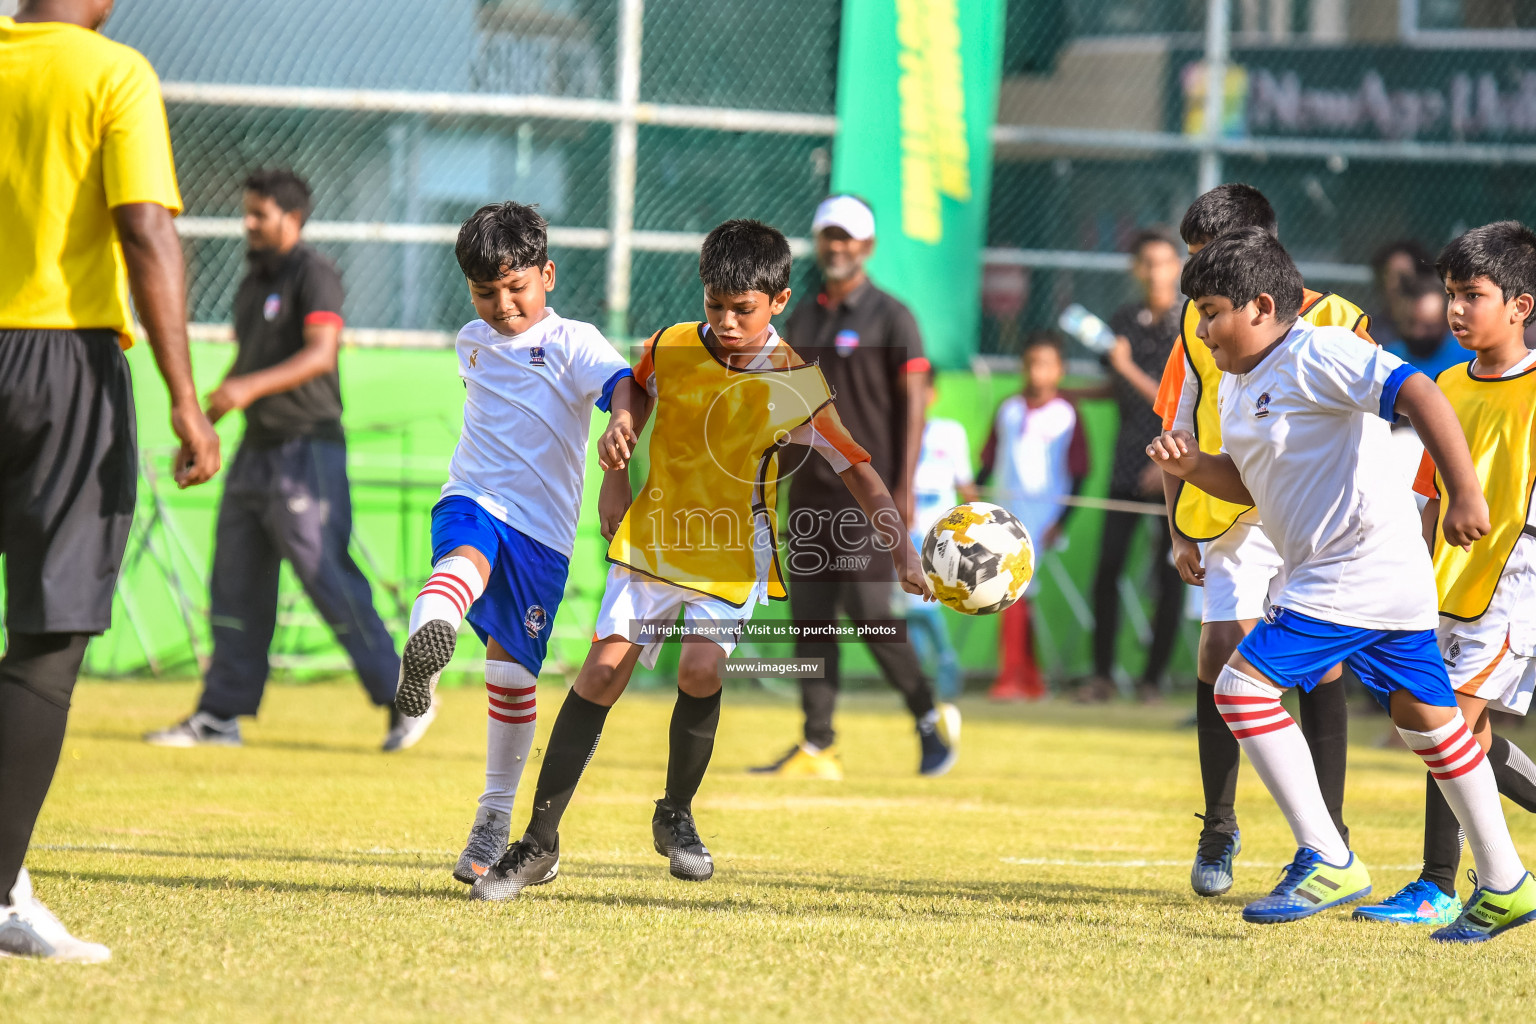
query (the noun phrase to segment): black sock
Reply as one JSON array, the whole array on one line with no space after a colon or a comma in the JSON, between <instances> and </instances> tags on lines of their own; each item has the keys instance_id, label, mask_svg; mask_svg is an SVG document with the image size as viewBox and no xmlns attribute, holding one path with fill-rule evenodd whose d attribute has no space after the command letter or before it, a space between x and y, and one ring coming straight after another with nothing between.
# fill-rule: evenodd
<instances>
[{"instance_id":1,"label":"black sock","mask_svg":"<svg viewBox=\"0 0 1536 1024\"><path fill-rule=\"evenodd\" d=\"M583 772L595 752L609 708L586 700L572 689L567 695L553 726L536 787L532 814L526 832L545 850L553 850L557 844L559 824Z\"/></svg>"},{"instance_id":2,"label":"black sock","mask_svg":"<svg viewBox=\"0 0 1536 1024\"><path fill-rule=\"evenodd\" d=\"M1521 748L1515 746L1503 736L1494 734L1488 756L1493 769L1499 792L1526 810L1536 813L1536 766Z\"/></svg>"},{"instance_id":3,"label":"black sock","mask_svg":"<svg viewBox=\"0 0 1536 1024\"><path fill-rule=\"evenodd\" d=\"M693 697L679 689L671 720L669 734L670 745L666 785L666 799L679 808L688 809L701 783L711 758L719 719L722 691L718 690L709 697Z\"/></svg>"},{"instance_id":4,"label":"black sock","mask_svg":"<svg viewBox=\"0 0 1536 1024\"><path fill-rule=\"evenodd\" d=\"M88 639L84 634L23 634L12 631L4 657L0 659L0 904L7 903L25 858L35 824L52 781L65 733L70 699Z\"/></svg>"},{"instance_id":5,"label":"black sock","mask_svg":"<svg viewBox=\"0 0 1536 1024\"><path fill-rule=\"evenodd\" d=\"M1347 694L1341 680L1316 686L1311 691L1298 693L1300 727L1310 749L1322 797L1346 847L1349 842L1349 830L1342 815L1347 761L1348 719Z\"/></svg>"},{"instance_id":6,"label":"black sock","mask_svg":"<svg viewBox=\"0 0 1536 1024\"><path fill-rule=\"evenodd\" d=\"M1230 833L1236 826L1234 804L1241 749L1238 742L1216 708L1214 686L1204 681L1198 681L1196 689L1196 725L1199 760L1204 794L1206 827Z\"/></svg>"},{"instance_id":7,"label":"black sock","mask_svg":"<svg viewBox=\"0 0 1536 1024\"><path fill-rule=\"evenodd\" d=\"M1456 876L1462 853L1463 836L1459 822L1432 776L1426 772L1425 828L1422 879L1433 883L1448 895L1456 895Z\"/></svg>"}]
</instances>

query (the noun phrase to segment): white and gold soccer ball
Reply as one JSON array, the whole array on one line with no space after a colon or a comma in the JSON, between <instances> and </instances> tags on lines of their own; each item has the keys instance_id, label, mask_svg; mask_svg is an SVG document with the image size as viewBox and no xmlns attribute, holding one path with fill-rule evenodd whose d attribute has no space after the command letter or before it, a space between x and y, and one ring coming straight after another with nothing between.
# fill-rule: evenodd
<instances>
[{"instance_id":1,"label":"white and gold soccer ball","mask_svg":"<svg viewBox=\"0 0 1536 1024\"><path fill-rule=\"evenodd\" d=\"M1023 523L1004 507L984 502L973 502L956 506L937 521L925 537L921 553L922 566L939 601L960 613L976 615L998 613L1021 598L1035 571L1034 545Z\"/></svg>"}]
</instances>

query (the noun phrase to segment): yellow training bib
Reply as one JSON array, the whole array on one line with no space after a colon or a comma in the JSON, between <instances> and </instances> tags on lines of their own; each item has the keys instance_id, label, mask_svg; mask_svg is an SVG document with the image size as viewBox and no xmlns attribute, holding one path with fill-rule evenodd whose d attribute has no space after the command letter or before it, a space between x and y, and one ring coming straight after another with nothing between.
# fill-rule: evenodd
<instances>
[{"instance_id":1,"label":"yellow training bib","mask_svg":"<svg viewBox=\"0 0 1536 1024\"><path fill-rule=\"evenodd\" d=\"M1436 380L1455 409L1469 444L1477 476L1483 487L1490 511L1491 533L1472 544L1470 552L1444 542L1441 535L1446 507L1442 502L1433 559L1442 615L1464 621L1476 620L1487 610L1505 566L1527 522L1533 485L1536 481L1536 462L1532 456L1533 431L1536 427L1536 367L1513 377L1490 379L1473 377L1471 363L1456 365L1442 372ZM1444 494L1444 482L1437 468L1435 479L1437 490Z\"/></svg>"},{"instance_id":2,"label":"yellow training bib","mask_svg":"<svg viewBox=\"0 0 1536 1024\"><path fill-rule=\"evenodd\" d=\"M652 356L658 397L651 437L649 475L615 534L608 552L609 560L642 573L740 605L748 601L760 579L767 579L769 598L786 597L777 559L775 482L777 478L777 452L794 429L807 422L832 398L820 368L812 364L756 370L731 369L704 342L698 322L669 327L653 341Z\"/></svg>"}]
</instances>

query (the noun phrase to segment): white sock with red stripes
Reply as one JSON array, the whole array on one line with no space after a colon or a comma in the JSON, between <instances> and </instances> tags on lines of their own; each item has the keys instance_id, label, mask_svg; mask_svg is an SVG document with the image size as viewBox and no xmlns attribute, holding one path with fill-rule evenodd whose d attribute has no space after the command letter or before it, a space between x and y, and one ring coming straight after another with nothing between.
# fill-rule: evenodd
<instances>
[{"instance_id":1,"label":"white sock with red stripes","mask_svg":"<svg viewBox=\"0 0 1536 1024\"><path fill-rule=\"evenodd\" d=\"M1282 689L1225 665L1215 683L1215 705L1289 823L1298 846L1315 850L1328 865L1345 866L1351 854L1334 824L1321 792L1309 748L1297 724L1280 703Z\"/></svg>"},{"instance_id":2,"label":"white sock with red stripes","mask_svg":"<svg viewBox=\"0 0 1536 1024\"><path fill-rule=\"evenodd\" d=\"M1408 746L1420 755L1460 823L1474 857L1480 886L1498 891L1507 891L1520 883L1526 871L1509 834L1492 768L1458 708L1451 721L1435 730L1420 732L1398 727L1398 731Z\"/></svg>"},{"instance_id":3,"label":"white sock with red stripes","mask_svg":"<svg viewBox=\"0 0 1536 1024\"><path fill-rule=\"evenodd\" d=\"M486 788L479 801L482 810L494 810L504 815L510 815L518 786L532 745L536 728L535 677L523 666L515 662L487 661L486 666L486 683L488 694L488 711Z\"/></svg>"},{"instance_id":4,"label":"white sock with red stripes","mask_svg":"<svg viewBox=\"0 0 1536 1024\"><path fill-rule=\"evenodd\" d=\"M485 584L473 562L467 557L450 555L440 560L434 567L432 575L419 593L413 605L409 621L408 636L413 635L426 622L440 619L446 621L457 631L468 609L483 592Z\"/></svg>"}]
</instances>

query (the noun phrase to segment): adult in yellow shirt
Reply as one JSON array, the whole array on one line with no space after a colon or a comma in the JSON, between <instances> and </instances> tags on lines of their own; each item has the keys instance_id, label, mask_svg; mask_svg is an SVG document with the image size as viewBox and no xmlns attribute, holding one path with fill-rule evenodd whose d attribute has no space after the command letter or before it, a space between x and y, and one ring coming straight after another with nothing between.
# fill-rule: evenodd
<instances>
[{"instance_id":1,"label":"adult in yellow shirt","mask_svg":"<svg viewBox=\"0 0 1536 1024\"><path fill-rule=\"evenodd\" d=\"M220 467L219 440L199 405L190 369L186 334L183 254L171 218L181 207L158 79L141 54L96 34L112 8L112 0L24 0L14 18L0 17L0 296L0 553L5 554L8 645L0 662L0 953L96 963L111 956L105 946L76 940L35 898L22 863L60 753L71 696L88 638L109 627L111 600L134 512L138 464L131 382L122 349L131 344L130 290L171 396L172 425L182 445L174 475L182 487L209 480Z\"/></svg>"}]
</instances>

